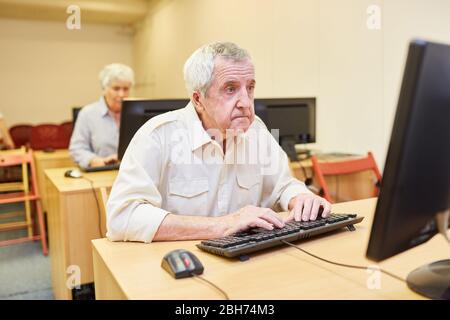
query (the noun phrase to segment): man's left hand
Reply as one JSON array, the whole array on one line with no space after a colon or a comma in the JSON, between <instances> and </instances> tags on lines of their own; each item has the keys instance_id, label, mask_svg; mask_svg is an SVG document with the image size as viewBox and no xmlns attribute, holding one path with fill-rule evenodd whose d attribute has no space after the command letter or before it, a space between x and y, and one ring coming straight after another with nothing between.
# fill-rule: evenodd
<instances>
[{"instance_id":1,"label":"man's left hand","mask_svg":"<svg viewBox=\"0 0 450 320\"><path fill-rule=\"evenodd\" d=\"M303 221L316 220L322 207L323 209L321 216L324 218L330 214L331 210L331 204L325 199L321 197L314 194L308 194L300 194L290 200L288 208L290 212L288 216L284 222L288 222L293 220L298 221Z\"/></svg>"}]
</instances>

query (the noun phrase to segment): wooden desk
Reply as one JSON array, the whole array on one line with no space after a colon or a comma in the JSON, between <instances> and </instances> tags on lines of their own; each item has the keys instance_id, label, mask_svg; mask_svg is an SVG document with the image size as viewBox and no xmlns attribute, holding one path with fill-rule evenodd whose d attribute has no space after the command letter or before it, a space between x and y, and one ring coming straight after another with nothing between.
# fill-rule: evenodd
<instances>
[{"instance_id":1,"label":"wooden desk","mask_svg":"<svg viewBox=\"0 0 450 320\"><path fill-rule=\"evenodd\" d=\"M358 173L336 176L324 176L331 194L335 202L344 202L359 199L364 199L373 196L375 178L371 170ZM313 178L313 186L320 191L320 187L316 178L315 178L311 160L309 159L296 162L290 162L291 173L299 180L304 181L308 178ZM319 161L325 161L330 162L341 161L360 158L364 156L340 156L322 154L318 156Z\"/></svg>"},{"instance_id":2,"label":"wooden desk","mask_svg":"<svg viewBox=\"0 0 450 320\"><path fill-rule=\"evenodd\" d=\"M139 243L111 242L106 239L92 240L93 246L96 299L223 299L222 295L215 289L198 279L190 278L175 280L161 268L160 263L164 255L171 250L181 248L189 250L199 257L205 268L203 276L225 290L231 299L422 299L422 297L409 290L405 283L381 274L381 289L369 289L367 285L370 274L365 270L351 269L328 264L307 255L292 247L275 248L251 256L248 261L230 260L200 251L195 245L198 241L163 242L147 244ZM333 206L335 212L355 212L365 217L362 223L356 225L356 231L352 233L345 229L325 236L297 242L302 248L321 257L339 262L358 265L374 265L365 256L376 200L376 198L338 204ZM448 245L441 236L437 236L427 243L382 262L379 266L405 279L410 271L423 264L442 259L448 258Z\"/></svg>"},{"instance_id":3,"label":"wooden desk","mask_svg":"<svg viewBox=\"0 0 450 320\"><path fill-rule=\"evenodd\" d=\"M71 158L68 149L60 149L53 152L33 151L34 160L36 167L36 171L39 191L41 195L43 212L47 212L48 207L47 200L47 193L46 180L44 171L47 169L68 167L75 166L75 164Z\"/></svg>"},{"instance_id":4,"label":"wooden desk","mask_svg":"<svg viewBox=\"0 0 450 320\"><path fill-rule=\"evenodd\" d=\"M83 178L77 179L64 177L64 172L71 168L49 169L45 170L48 202L48 228L53 292L56 299L72 299L71 291L66 284L68 278L72 275L67 273L69 266L78 266L81 273L81 284L92 283L93 279L91 239L101 238L99 228L99 214L101 218L102 237L105 237L105 219L98 187L111 187L118 171L108 171L92 173L82 173L85 177L93 181L93 187L89 181ZM97 198L100 208L100 214L97 206L97 202L92 188L97 192Z\"/></svg>"}]
</instances>

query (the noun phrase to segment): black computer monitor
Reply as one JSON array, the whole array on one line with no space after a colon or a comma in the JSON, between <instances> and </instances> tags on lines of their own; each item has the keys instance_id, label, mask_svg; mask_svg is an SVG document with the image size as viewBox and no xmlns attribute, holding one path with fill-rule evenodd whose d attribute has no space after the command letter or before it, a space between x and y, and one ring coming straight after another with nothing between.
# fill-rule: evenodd
<instances>
[{"instance_id":1,"label":"black computer monitor","mask_svg":"<svg viewBox=\"0 0 450 320\"><path fill-rule=\"evenodd\" d=\"M147 121L157 115L170 111L185 107L189 101L188 99L173 99L169 100L124 100L122 105L119 136L118 157L121 160L132 138L139 128Z\"/></svg>"},{"instance_id":2,"label":"black computer monitor","mask_svg":"<svg viewBox=\"0 0 450 320\"><path fill-rule=\"evenodd\" d=\"M315 110L316 102L316 98L281 98L277 99L255 99L255 112L263 121L266 125L269 131L275 129L279 129L279 137L279 142L283 149L288 155L291 160L297 160L297 153L295 149L295 144L308 143L314 143L316 138L316 114Z\"/></svg>"},{"instance_id":3,"label":"black computer monitor","mask_svg":"<svg viewBox=\"0 0 450 320\"><path fill-rule=\"evenodd\" d=\"M399 99L378 200L366 256L373 261L381 261L425 242L439 232L447 237L450 200L450 46L441 44L415 40L410 43ZM443 298L450 299L450 260L442 260L416 269L408 275L407 282L411 289L430 298Z\"/></svg>"},{"instance_id":4,"label":"black computer monitor","mask_svg":"<svg viewBox=\"0 0 450 320\"><path fill-rule=\"evenodd\" d=\"M72 118L73 126L75 126L76 121L78 117L79 112L81 111L82 107L73 107L72 110Z\"/></svg>"}]
</instances>

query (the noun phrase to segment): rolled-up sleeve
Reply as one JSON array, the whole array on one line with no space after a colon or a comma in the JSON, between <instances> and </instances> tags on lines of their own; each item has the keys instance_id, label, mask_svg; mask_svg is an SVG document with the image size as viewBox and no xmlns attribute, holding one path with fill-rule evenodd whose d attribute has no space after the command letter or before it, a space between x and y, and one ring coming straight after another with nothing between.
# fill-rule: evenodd
<instances>
[{"instance_id":1,"label":"rolled-up sleeve","mask_svg":"<svg viewBox=\"0 0 450 320\"><path fill-rule=\"evenodd\" d=\"M311 194L312 192L307 188L305 184L292 176L289 166L289 161L286 154L272 136L270 137L271 162L272 168L270 174L264 174L263 180L262 207L268 207L277 209L280 208L284 211L288 211L288 206L291 199L300 194Z\"/></svg>"},{"instance_id":2,"label":"rolled-up sleeve","mask_svg":"<svg viewBox=\"0 0 450 320\"><path fill-rule=\"evenodd\" d=\"M76 163L82 167L88 167L90 162L96 155L92 150L90 139L91 135L89 125L87 114L83 109L79 113L71 138L69 147L69 151L72 157Z\"/></svg>"},{"instance_id":3,"label":"rolled-up sleeve","mask_svg":"<svg viewBox=\"0 0 450 320\"><path fill-rule=\"evenodd\" d=\"M121 163L120 169L111 191L107 204L107 237L112 241L128 241L151 242L153 239L158 229L168 212L161 208L162 197L158 189L163 156L162 154L163 150L160 138L156 132L147 129L147 127L143 127L136 134L129 145Z\"/></svg>"}]
</instances>

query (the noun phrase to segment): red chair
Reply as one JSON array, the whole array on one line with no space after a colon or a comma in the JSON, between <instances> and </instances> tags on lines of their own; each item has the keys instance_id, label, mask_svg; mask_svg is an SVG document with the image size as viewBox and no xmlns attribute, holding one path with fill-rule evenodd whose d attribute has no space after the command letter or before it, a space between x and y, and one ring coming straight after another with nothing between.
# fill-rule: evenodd
<instances>
[{"instance_id":1,"label":"red chair","mask_svg":"<svg viewBox=\"0 0 450 320\"><path fill-rule=\"evenodd\" d=\"M18 229L27 229L28 236L14 239L0 241L0 246L21 243L27 241L41 240L43 254L47 256L48 252L45 225L41 204L41 198L39 193L33 156L31 150L27 151L23 148L19 150L4 151L0 153L0 168L4 168L17 166L21 166L22 170L22 179L18 182L9 182L0 184L0 205L3 204L23 202L25 207L24 219L20 221L11 222L9 221L0 223L0 231L8 231ZM35 203L37 217L40 235L34 235L33 228L33 224L31 214L31 202ZM7 215L8 218L17 216L17 213ZM30 169L31 177L28 174L28 165ZM5 218L5 214L2 214L2 218Z\"/></svg>"},{"instance_id":2,"label":"red chair","mask_svg":"<svg viewBox=\"0 0 450 320\"><path fill-rule=\"evenodd\" d=\"M60 144L64 146L63 148L67 149L69 146L72 133L73 129L73 122L69 121L70 122L64 122L59 126L60 132Z\"/></svg>"},{"instance_id":3,"label":"red chair","mask_svg":"<svg viewBox=\"0 0 450 320\"><path fill-rule=\"evenodd\" d=\"M56 149L64 149L68 147L62 141L60 136L61 132L60 126L55 124L42 124L33 127L31 133L30 146L33 150Z\"/></svg>"},{"instance_id":4,"label":"red chair","mask_svg":"<svg viewBox=\"0 0 450 320\"><path fill-rule=\"evenodd\" d=\"M15 125L10 128L9 131L16 148L20 148L22 146L29 146L30 143L32 126L30 125Z\"/></svg>"},{"instance_id":5,"label":"red chair","mask_svg":"<svg viewBox=\"0 0 450 320\"><path fill-rule=\"evenodd\" d=\"M325 179L325 176L336 176L372 170L377 180L374 186L373 196L378 196L380 184L382 178L379 170L372 153L369 151L367 157L359 159L355 159L343 161L331 162L319 162L316 156L311 157L314 173L323 192L323 196L330 202L334 202L330 194L329 188Z\"/></svg>"}]
</instances>

